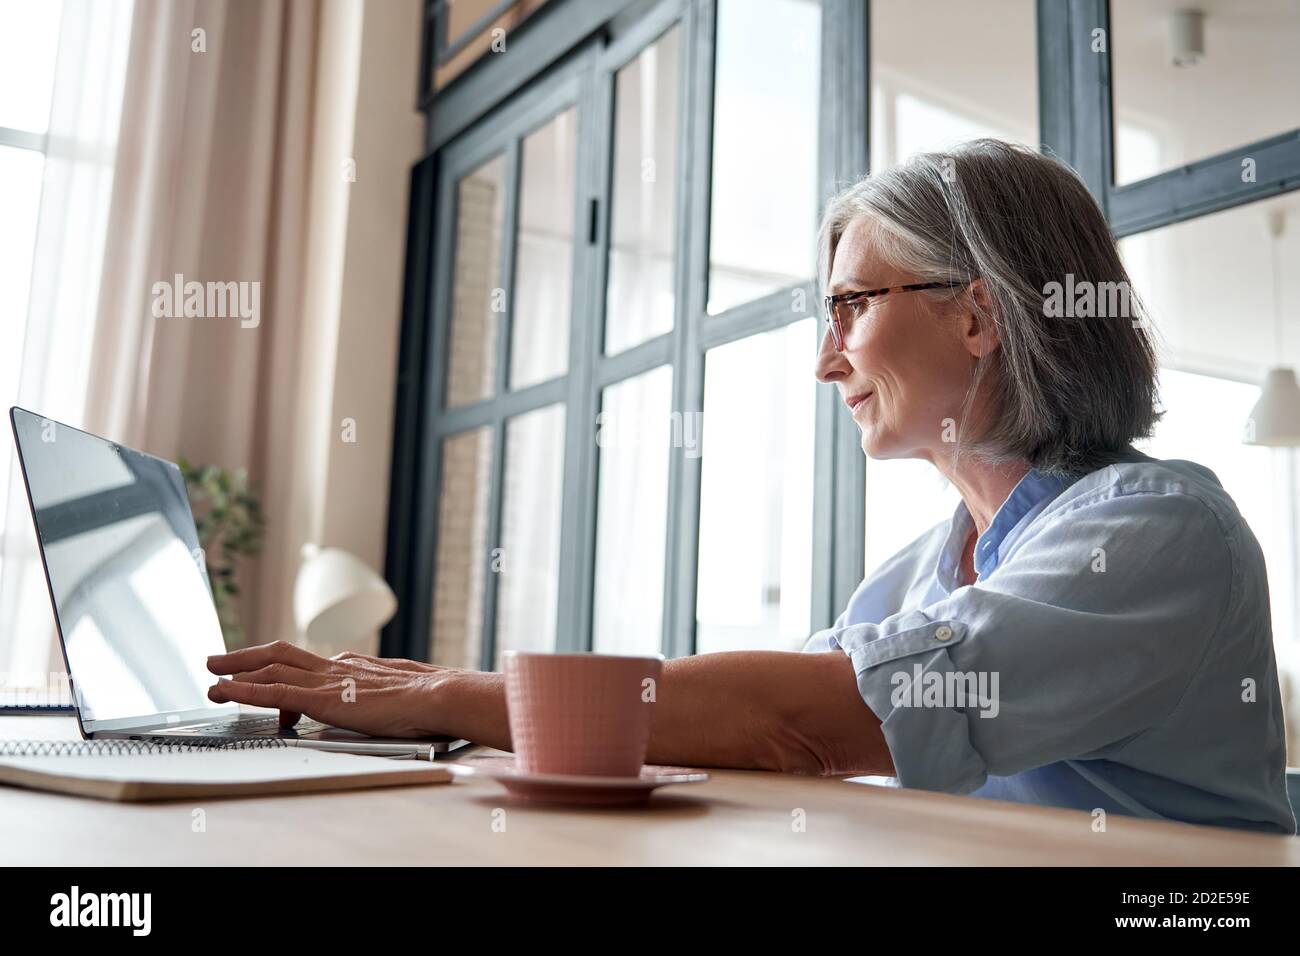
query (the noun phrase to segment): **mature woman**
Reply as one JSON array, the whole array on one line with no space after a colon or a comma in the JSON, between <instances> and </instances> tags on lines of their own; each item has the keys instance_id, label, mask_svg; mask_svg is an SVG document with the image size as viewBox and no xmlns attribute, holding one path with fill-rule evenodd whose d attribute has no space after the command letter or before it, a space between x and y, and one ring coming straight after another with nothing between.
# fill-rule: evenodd
<instances>
[{"instance_id":1,"label":"mature woman","mask_svg":"<svg viewBox=\"0 0 1300 956\"><path fill-rule=\"evenodd\" d=\"M1042 804L1281 832L1296 830L1284 785L1285 752L1264 565L1259 545L1211 471L1185 461L1155 461L1130 447L1156 421L1154 355L1107 222L1080 180L1063 164L1018 146L982 139L947 154L926 154L856 184L830 202L820 236L828 325L817 361L817 378L837 388L871 458L924 458L954 485L963 499L952 518L916 540L863 582L834 626L811 637L803 654L756 652L709 654L667 662L659 690L648 759L657 763L897 776L901 785ZM447 733L510 749L502 676L350 654L329 661L279 642L214 658L212 700L269 706L378 735ZM356 681L356 702L345 702L341 686Z\"/></svg>"}]
</instances>

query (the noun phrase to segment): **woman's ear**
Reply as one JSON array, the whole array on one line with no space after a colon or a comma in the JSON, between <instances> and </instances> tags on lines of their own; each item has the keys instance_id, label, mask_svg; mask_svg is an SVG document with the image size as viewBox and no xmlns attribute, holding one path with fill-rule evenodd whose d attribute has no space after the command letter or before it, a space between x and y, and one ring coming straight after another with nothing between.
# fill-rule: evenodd
<instances>
[{"instance_id":1,"label":"woman's ear","mask_svg":"<svg viewBox=\"0 0 1300 956\"><path fill-rule=\"evenodd\" d=\"M999 346L999 335L994 316L994 304L984 279L976 278L970 284L966 294L960 301L960 327L963 344L969 353L976 358L982 358L992 353Z\"/></svg>"}]
</instances>

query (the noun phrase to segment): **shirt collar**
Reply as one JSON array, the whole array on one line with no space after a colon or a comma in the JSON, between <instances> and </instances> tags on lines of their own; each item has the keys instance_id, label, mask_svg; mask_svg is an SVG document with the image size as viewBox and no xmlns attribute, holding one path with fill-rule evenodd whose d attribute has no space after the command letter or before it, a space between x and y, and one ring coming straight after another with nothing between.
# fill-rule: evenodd
<instances>
[{"instance_id":1,"label":"shirt collar","mask_svg":"<svg viewBox=\"0 0 1300 956\"><path fill-rule=\"evenodd\" d=\"M959 500L949 525L948 535L940 552L935 571L935 578L945 593L950 593L959 586L959 568L963 547L973 527L973 521L964 503Z\"/></svg>"},{"instance_id":2,"label":"shirt collar","mask_svg":"<svg viewBox=\"0 0 1300 956\"><path fill-rule=\"evenodd\" d=\"M989 526L976 543L974 558L975 570L980 577L985 577L997 567L1002 544L1008 535L1028 513L1058 496L1062 491L1077 480L1077 476L1045 474L1033 468L1020 480L995 514Z\"/></svg>"},{"instance_id":3,"label":"shirt collar","mask_svg":"<svg viewBox=\"0 0 1300 956\"><path fill-rule=\"evenodd\" d=\"M1048 475L1035 469L1026 473L1013 489L996 512L989 526L975 544L974 565L978 578L986 577L999 565L1002 544L1010 533L1031 513L1052 500L1078 479L1077 475ZM947 539L941 551L935 574L940 584L949 592L956 589L962 550L974 525L965 503L959 502L954 512Z\"/></svg>"}]
</instances>

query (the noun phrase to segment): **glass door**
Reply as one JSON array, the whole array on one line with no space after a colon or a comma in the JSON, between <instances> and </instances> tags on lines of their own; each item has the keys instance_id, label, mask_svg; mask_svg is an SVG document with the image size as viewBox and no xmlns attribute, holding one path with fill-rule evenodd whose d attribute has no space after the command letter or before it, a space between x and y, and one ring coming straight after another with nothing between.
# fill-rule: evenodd
<instances>
[{"instance_id":1,"label":"glass door","mask_svg":"<svg viewBox=\"0 0 1300 956\"><path fill-rule=\"evenodd\" d=\"M408 594L411 630L431 640L430 660L446 665L494 669L508 648L680 656L702 650L799 646L826 600L813 601L815 434L820 426L813 373L818 327L812 312L822 7L816 0L664 0L634 17L615 19L606 31L437 153L431 331L426 358L420 464L415 471L412 579L431 583ZM756 55L766 63L795 62L800 81L757 111L749 89L772 71L749 62ZM753 117L743 130L715 118L714 99L726 105L717 115ZM791 207L768 208L789 192ZM751 227L731 228L743 211Z\"/></svg>"},{"instance_id":2,"label":"glass door","mask_svg":"<svg viewBox=\"0 0 1300 956\"><path fill-rule=\"evenodd\" d=\"M590 55L578 53L546 80L480 123L440 153L437 185L430 386L426 399L430 425L426 435L436 498L429 565L428 621L432 661L453 666L494 669L507 648L554 650L557 635L564 477L571 382L571 333L580 297L575 291L588 259L587 196L579 188L580 140L592 132L583 99L590 87Z\"/></svg>"},{"instance_id":3,"label":"glass door","mask_svg":"<svg viewBox=\"0 0 1300 956\"><path fill-rule=\"evenodd\" d=\"M607 191L596 294L603 309L597 323L596 388L598 477L595 489L595 560L590 604L592 649L604 653L658 654L664 645L666 595L669 590L671 488L675 456L681 452L681 405L673 395L684 371L676 347L684 310L679 269L684 55L682 5L669 3L603 53L597 74L609 131L602 181Z\"/></svg>"}]
</instances>

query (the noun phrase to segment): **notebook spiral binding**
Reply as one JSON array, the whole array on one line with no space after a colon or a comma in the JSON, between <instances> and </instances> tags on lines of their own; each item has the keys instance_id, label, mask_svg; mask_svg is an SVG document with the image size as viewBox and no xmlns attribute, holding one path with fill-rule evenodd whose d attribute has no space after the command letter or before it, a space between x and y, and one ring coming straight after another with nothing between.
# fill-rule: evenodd
<instances>
[{"instance_id":1,"label":"notebook spiral binding","mask_svg":"<svg viewBox=\"0 0 1300 956\"><path fill-rule=\"evenodd\" d=\"M161 741L116 739L59 741L53 740L0 741L0 756L92 756L142 754L166 754L204 750L243 750L281 748L289 745L289 741L281 738L263 738L233 741L226 738L196 737L173 743Z\"/></svg>"}]
</instances>

